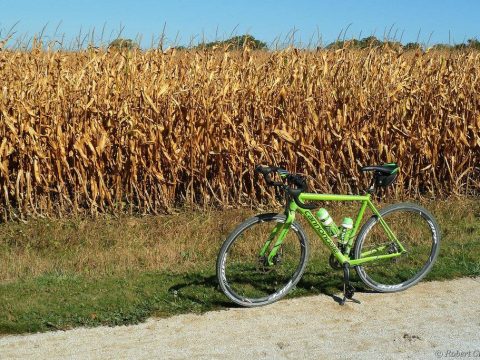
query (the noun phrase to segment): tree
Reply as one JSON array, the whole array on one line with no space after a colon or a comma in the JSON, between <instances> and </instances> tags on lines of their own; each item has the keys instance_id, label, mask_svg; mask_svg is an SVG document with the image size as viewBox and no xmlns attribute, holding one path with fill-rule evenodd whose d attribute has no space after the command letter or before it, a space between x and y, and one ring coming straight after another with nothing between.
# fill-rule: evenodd
<instances>
[{"instance_id":1,"label":"tree","mask_svg":"<svg viewBox=\"0 0 480 360\"><path fill-rule=\"evenodd\" d=\"M359 45L360 48L364 48L382 46L383 44L383 42L379 40L374 36L370 36L360 40Z\"/></svg>"},{"instance_id":2,"label":"tree","mask_svg":"<svg viewBox=\"0 0 480 360\"><path fill-rule=\"evenodd\" d=\"M459 43L461 44L456 44L452 47L451 45L450 48L452 48L456 50L463 50L467 49L467 45L464 43Z\"/></svg>"},{"instance_id":3,"label":"tree","mask_svg":"<svg viewBox=\"0 0 480 360\"><path fill-rule=\"evenodd\" d=\"M132 50L137 49L140 47L137 43L130 39L117 38L110 43L108 47L109 49L124 50Z\"/></svg>"},{"instance_id":4,"label":"tree","mask_svg":"<svg viewBox=\"0 0 480 360\"><path fill-rule=\"evenodd\" d=\"M472 49L479 50L480 50L480 41L478 39L474 38L467 40L467 46Z\"/></svg>"},{"instance_id":5,"label":"tree","mask_svg":"<svg viewBox=\"0 0 480 360\"><path fill-rule=\"evenodd\" d=\"M415 42L409 42L403 47L405 51L412 50L419 50L421 49L421 45L419 43Z\"/></svg>"},{"instance_id":6,"label":"tree","mask_svg":"<svg viewBox=\"0 0 480 360\"><path fill-rule=\"evenodd\" d=\"M382 46L384 43L376 38L375 36L371 36L359 39L341 40L343 41L338 40L329 44L326 49L337 49L345 47L350 47L359 49L363 49L371 47L375 47Z\"/></svg>"},{"instance_id":7,"label":"tree","mask_svg":"<svg viewBox=\"0 0 480 360\"><path fill-rule=\"evenodd\" d=\"M448 44L439 43L432 46L431 49L436 50L451 50L452 48L452 46Z\"/></svg>"},{"instance_id":8,"label":"tree","mask_svg":"<svg viewBox=\"0 0 480 360\"><path fill-rule=\"evenodd\" d=\"M251 49L256 50L266 49L267 47L266 43L256 39L250 35L243 35L239 36L235 36L226 40L221 41L217 41L199 44L196 48L206 48L221 47L226 48L232 50L240 50L246 47Z\"/></svg>"}]
</instances>

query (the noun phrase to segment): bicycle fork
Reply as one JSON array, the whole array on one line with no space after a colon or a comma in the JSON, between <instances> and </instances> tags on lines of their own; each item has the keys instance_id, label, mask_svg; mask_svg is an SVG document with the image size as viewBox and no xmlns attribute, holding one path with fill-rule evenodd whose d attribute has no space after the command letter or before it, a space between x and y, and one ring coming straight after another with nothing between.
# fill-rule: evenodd
<instances>
[{"instance_id":1,"label":"bicycle fork","mask_svg":"<svg viewBox=\"0 0 480 360\"><path fill-rule=\"evenodd\" d=\"M268 239L262 247L259 254L260 257L264 257L273 241L277 236L275 243L270 251L266 259L269 266L275 265L273 260L281 246L286 235L290 229L294 219L294 214L288 213L286 219L284 223L277 223L276 225L270 234Z\"/></svg>"}]
</instances>

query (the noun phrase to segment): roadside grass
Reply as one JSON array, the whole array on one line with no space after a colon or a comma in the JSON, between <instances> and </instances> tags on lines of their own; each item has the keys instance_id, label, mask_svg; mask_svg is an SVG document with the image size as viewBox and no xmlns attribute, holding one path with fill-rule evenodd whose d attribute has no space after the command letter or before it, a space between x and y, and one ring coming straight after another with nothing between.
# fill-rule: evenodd
<instances>
[{"instance_id":1,"label":"roadside grass","mask_svg":"<svg viewBox=\"0 0 480 360\"><path fill-rule=\"evenodd\" d=\"M0 333L21 333L73 328L78 326L121 325L138 323L153 315L161 317L190 312L201 313L209 310L226 308L235 306L217 289L214 267L217 253L224 239L236 224L258 211L242 209L219 211L193 211L165 216L84 218L61 220L32 220L27 223L9 223L0 225ZM436 216L442 231L441 255L426 280L450 279L463 276L480 276L480 199L451 199L443 202L429 202L425 204ZM341 272L332 270L328 264L328 254L324 246L308 231L312 251L306 272L296 288L288 297L322 293L329 295L340 294ZM353 215L352 207L334 205L335 220L346 214ZM360 290L366 290L354 275L354 285Z\"/></svg>"}]
</instances>

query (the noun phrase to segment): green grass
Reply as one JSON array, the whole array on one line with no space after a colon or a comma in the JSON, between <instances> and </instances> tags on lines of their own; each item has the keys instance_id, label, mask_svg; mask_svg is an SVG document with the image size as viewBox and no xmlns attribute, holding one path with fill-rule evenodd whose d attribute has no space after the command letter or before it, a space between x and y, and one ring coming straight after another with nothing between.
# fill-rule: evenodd
<instances>
[{"instance_id":1,"label":"green grass","mask_svg":"<svg viewBox=\"0 0 480 360\"><path fill-rule=\"evenodd\" d=\"M225 300L216 290L213 274L179 275L172 275L161 273L138 272L124 276L106 276L99 279L94 279L72 274L50 274L23 281L2 285L0 300L0 333L19 333L71 328L77 326L118 325L138 323L153 315L163 316L187 312L200 312L226 305Z\"/></svg>"},{"instance_id":2,"label":"green grass","mask_svg":"<svg viewBox=\"0 0 480 360\"><path fill-rule=\"evenodd\" d=\"M233 306L217 287L214 271L215 256L224 238L237 222L252 212L245 210L231 210L224 212L198 213L141 218L116 219L40 220L22 224L16 223L0 225L0 286L0 333L21 333L73 328L78 326L119 325L138 323L152 316L164 317L187 312L199 313ZM440 255L427 280L450 279L465 276L480 276L480 200L452 200L448 202L426 204L435 214L442 230L443 236ZM289 297L321 293L332 295L340 292L341 272L332 270L327 264L327 254L322 246L309 234L312 252L306 272L297 287ZM163 242L162 249L170 254L170 262L155 264L157 257L151 255L158 241ZM118 253L129 257L129 262L121 262ZM362 291L362 284L354 277L354 285ZM164 238L173 239L172 248ZM20 230L27 236L16 237ZM172 261L179 261L177 267ZM88 270L82 267L89 264Z\"/></svg>"}]
</instances>

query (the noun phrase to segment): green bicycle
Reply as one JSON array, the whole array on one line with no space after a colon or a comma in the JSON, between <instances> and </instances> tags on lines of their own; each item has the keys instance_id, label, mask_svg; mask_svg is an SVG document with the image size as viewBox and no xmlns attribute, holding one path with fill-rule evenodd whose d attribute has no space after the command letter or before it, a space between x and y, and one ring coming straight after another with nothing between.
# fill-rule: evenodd
<instances>
[{"instance_id":1,"label":"green bicycle","mask_svg":"<svg viewBox=\"0 0 480 360\"><path fill-rule=\"evenodd\" d=\"M226 239L218 255L216 272L220 288L227 297L237 304L247 307L267 305L284 297L298 283L305 269L309 253L309 244L305 232L295 219L296 213L300 213L330 251L330 265L336 269L343 269L343 305L347 299L353 299L355 288L349 283L350 268L354 267L361 280L369 287L379 292L394 292L404 290L418 283L431 269L438 255L440 242L440 230L433 216L423 207L410 203L399 203L377 210L370 197L378 188L390 185L398 175L398 166L393 163L360 168L362 172L373 171L372 181L365 195L345 195L308 193L305 178L277 167L258 167L254 170L263 176L267 184L283 190L286 199L285 214L268 213L255 216L241 223ZM324 209L315 216L311 212L318 205L304 201L325 201L360 202L360 208L354 222L350 219L350 227L347 220L340 232L330 218L319 220L328 212ZM374 214L359 228L367 208ZM271 176L277 174L282 181L273 181Z\"/></svg>"}]
</instances>

